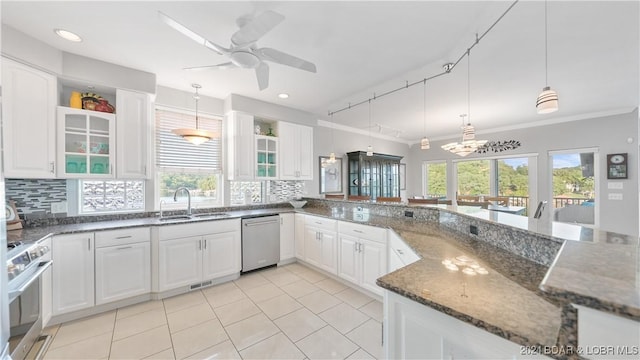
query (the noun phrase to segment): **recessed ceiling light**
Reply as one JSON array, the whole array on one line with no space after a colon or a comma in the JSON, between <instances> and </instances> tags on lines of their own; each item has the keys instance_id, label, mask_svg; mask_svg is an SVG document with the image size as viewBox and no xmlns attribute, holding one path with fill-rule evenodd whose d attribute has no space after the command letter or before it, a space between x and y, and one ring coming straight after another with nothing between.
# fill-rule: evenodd
<instances>
[{"instance_id":1,"label":"recessed ceiling light","mask_svg":"<svg viewBox=\"0 0 640 360\"><path fill-rule=\"evenodd\" d=\"M282 99L286 99L289 98L289 94L285 93L282 93L278 94L278 97Z\"/></svg>"},{"instance_id":2,"label":"recessed ceiling light","mask_svg":"<svg viewBox=\"0 0 640 360\"><path fill-rule=\"evenodd\" d=\"M54 29L54 32L59 36L67 40L74 42L81 42L82 38L78 35L72 32L62 29Z\"/></svg>"}]
</instances>

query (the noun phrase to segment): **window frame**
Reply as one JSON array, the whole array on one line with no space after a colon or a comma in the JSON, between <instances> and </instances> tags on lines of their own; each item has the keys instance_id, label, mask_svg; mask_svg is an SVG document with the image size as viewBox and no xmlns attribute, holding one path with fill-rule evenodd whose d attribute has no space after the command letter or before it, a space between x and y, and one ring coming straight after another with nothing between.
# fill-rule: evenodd
<instances>
[{"instance_id":1,"label":"window frame","mask_svg":"<svg viewBox=\"0 0 640 360\"><path fill-rule=\"evenodd\" d=\"M429 182L428 175L428 166L432 164L444 164L445 166L445 197L448 198L449 186L450 185L448 173L449 171L449 162L446 160L428 160L422 162L422 173L423 177L422 184L422 194L423 198L427 198L428 194L429 185L428 180Z\"/></svg>"}]
</instances>

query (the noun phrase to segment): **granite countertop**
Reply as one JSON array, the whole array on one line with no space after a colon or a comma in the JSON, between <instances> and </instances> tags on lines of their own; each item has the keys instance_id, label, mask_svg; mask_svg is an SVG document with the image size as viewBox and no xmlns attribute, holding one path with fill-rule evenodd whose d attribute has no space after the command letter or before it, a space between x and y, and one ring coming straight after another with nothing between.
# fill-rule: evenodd
<instances>
[{"instance_id":1,"label":"granite countertop","mask_svg":"<svg viewBox=\"0 0 640 360\"><path fill-rule=\"evenodd\" d=\"M556 259L540 286L543 291L576 304L587 306L594 309L610 312L640 322L640 247L636 245L615 245L604 243L586 243L567 241L562 247Z\"/></svg>"},{"instance_id":2,"label":"granite countertop","mask_svg":"<svg viewBox=\"0 0 640 360\"><path fill-rule=\"evenodd\" d=\"M436 236L400 230L399 235L423 258L418 261L378 279L378 285L499 336L522 345L534 345L551 346L556 345L561 326L562 304L550 302L537 288L547 269L543 266L476 240L472 240L465 242L442 235ZM448 261L456 262L456 258L473 262L487 270L487 274L467 275L461 271L466 267L459 265L457 271L450 270L442 263Z\"/></svg>"},{"instance_id":3,"label":"granite countertop","mask_svg":"<svg viewBox=\"0 0 640 360\"><path fill-rule=\"evenodd\" d=\"M200 222L233 219L251 216L255 216L284 213L285 212L294 212L294 208L272 208L249 210L223 211L230 216L215 218L207 218L173 219L165 221L161 221L158 217L146 217L131 219L100 221L47 226L27 228L7 231L7 238L8 242L17 241L36 241L51 235L98 231L119 229L135 227L154 226L162 226L191 223Z\"/></svg>"}]
</instances>

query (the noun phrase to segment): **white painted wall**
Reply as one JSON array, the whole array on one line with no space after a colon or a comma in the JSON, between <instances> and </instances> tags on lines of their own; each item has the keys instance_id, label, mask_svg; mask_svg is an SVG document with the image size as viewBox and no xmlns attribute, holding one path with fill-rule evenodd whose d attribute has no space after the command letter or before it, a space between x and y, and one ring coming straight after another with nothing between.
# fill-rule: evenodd
<instances>
[{"instance_id":1,"label":"white painted wall","mask_svg":"<svg viewBox=\"0 0 640 360\"><path fill-rule=\"evenodd\" d=\"M195 91L189 92L179 90L162 86L157 86L156 93L155 104L192 111L195 111L195 101L193 97ZM224 113L224 101L216 98L200 95L198 106L198 111L222 117Z\"/></svg>"},{"instance_id":2,"label":"white painted wall","mask_svg":"<svg viewBox=\"0 0 640 360\"><path fill-rule=\"evenodd\" d=\"M550 197L548 151L595 147L599 149L600 215L600 228L604 230L638 236L638 205L639 201L638 192L638 153L638 108L631 112L614 115L513 130L477 135L477 138L492 140L518 140L523 145L517 149L501 153L498 155L538 154L538 166L537 187L539 199L546 199ZM440 146L454 140L459 141L459 138L431 141L431 149L427 151L420 150L419 144L413 145L408 157L408 196L420 195L422 178L421 165L424 160L447 160L450 168L451 160L460 158L441 149ZM628 153L629 171L629 179L614 181L623 183L624 188L620 190L607 190L606 154ZM623 201L607 199L610 192L622 193ZM470 159L494 156L498 154L472 154L465 158ZM629 137L634 138L632 143L626 142Z\"/></svg>"},{"instance_id":3,"label":"white painted wall","mask_svg":"<svg viewBox=\"0 0 640 360\"><path fill-rule=\"evenodd\" d=\"M2 55L21 61L29 65L54 74L62 74L62 52L56 48L52 47L47 44L25 34L13 28L3 24L1 28L1 33Z\"/></svg>"}]
</instances>

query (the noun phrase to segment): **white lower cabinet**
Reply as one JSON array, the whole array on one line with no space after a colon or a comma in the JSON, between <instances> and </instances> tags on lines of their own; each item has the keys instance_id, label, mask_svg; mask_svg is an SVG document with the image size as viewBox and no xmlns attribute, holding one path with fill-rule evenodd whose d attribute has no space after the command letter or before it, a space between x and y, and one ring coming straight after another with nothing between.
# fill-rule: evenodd
<instances>
[{"instance_id":1,"label":"white lower cabinet","mask_svg":"<svg viewBox=\"0 0 640 360\"><path fill-rule=\"evenodd\" d=\"M291 213L283 213L279 215L280 221L280 261L292 259L296 257L295 250L295 214Z\"/></svg>"},{"instance_id":2,"label":"white lower cabinet","mask_svg":"<svg viewBox=\"0 0 640 360\"><path fill-rule=\"evenodd\" d=\"M295 214L295 241L294 250L296 259L305 260L305 214Z\"/></svg>"},{"instance_id":3,"label":"white lower cabinet","mask_svg":"<svg viewBox=\"0 0 640 360\"><path fill-rule=\"evenodd\" d=\"M522 346L495 335L452 317L389 291L384 290L384 311L385 325L383 330L385 358L392 359L532 359L550 359L541 355L520 355Z\"/></svg>"},{"instance_id":4,"label":"white lower cabinet","mask_svg":"<svg viewBox=\"0 0 640 360\"><path fill-rule=\"evenodd\" d=\"M305 220L304 251L304 258L306 262L330 273L337 274L337 244L336 227L337 221L329 219L306 215Z\"/></svg>"},{"instance_id":5,"label":"white lower cabinet","mask_svg":"<svg viewBox=\"0 0 640 360\"><path fill-rule=\"evenodd\" d=\"M386 229L343 222L339 222L338 259L338 276L377 294L382 295L382 289L376 285L376 279L387 273L387 258Z\"/></svg>"},{"instance_id":6,"label":"white lower cabinet","mask_svg":"<svg viewBox=\"0 0 640 360\"><path fill-rule=\"evenodd\" d=\"M196 286L204 282L218 278L239 273L241 269L241 252L240 219L232 219L199 223L164 226L157 228L158 261L155 270L158 274L155 289L160 292L177 288L183 286Z\"/></svg>"},{"instance_id":7,"label":"white lower cabinet","mask_svg":"<svg viewBox=\"0 0 640 360\"><path fill-rule=\"evenodd\" d=\"M150 271L150 241L119 246L97 248L95 252L96 280L96 305L98 305L139 295L149 293L151 288Z\"/></svg>"},{"instance_id":8,"label":"white lower cabinet","mask_svg":"<svg viewBox=\"0 0 640 360\"><path fill-rule=\"evenodd\" d=\"M42 275L42 301L41 306L42 320L43 328L45 328L49 322L52 316L52 299L53 295L52 282L52 277L53 267L49 267ZM51 237L48 237L40 242L39 244L48 248L51 249ZM52 256L51 251L43 255L40 261L47 261L52 260Z\"/></svg>"},{"instance_id":9,"label":"white lower cabinet","mask_svg":"<svg viewBox=\"0 0 640 360\"><path fill-rule=\"evenodd\" d=\"M149 293L151 289L151 281L150 228L145 227L141 228L135 228L95 232L95 291L96 295L95 304L99 305L140 295Z\"/></svg>"},{"instance_id":10,"label":"white lower cabinet","mask_svg":"<svg viewBox=\"0 0 640 360\"><path fill-rule=\"evenodd\" d=\"M53 316L91 307L95 305L94 276L94 233L81 233L76 234L57 235L53 237L52 242L53 277L52 282L53 293L52 310Z\"/></svg>"},{"instance_id":11,"label":"white lower cabinet","mask_svg":"<svg viewBox=\"0 0 640 360\"><path fill-rule=\"evenodd\" d=\"M182 238L160 241L159 248L159 290L163 291L200 282L202 278L202 236Z\"/></svg>"},{"instance_id":12,"label":"white lower cabinet","mask_svg":"<svg viewBox=\"0 0 640 360\"><path fill-rule=\"evenodd\" d=\"M640 322L625 318L609 313L583 306L572 305L578 309L578 346L583 352L580 356L589 359L638 359L640 356Z\"/></svg>"},{"instance_id":13,"label":"white lower cabinet","mask_svg":"<svg viewBox=\"0 0 640 360\"><path fill-rule=\"evenodd\" d=\"M407 265L419 260L420 258L403 240L403 239L392 230L388 230L388 272L392 272Z\"/></svg>"}]
</instances>

